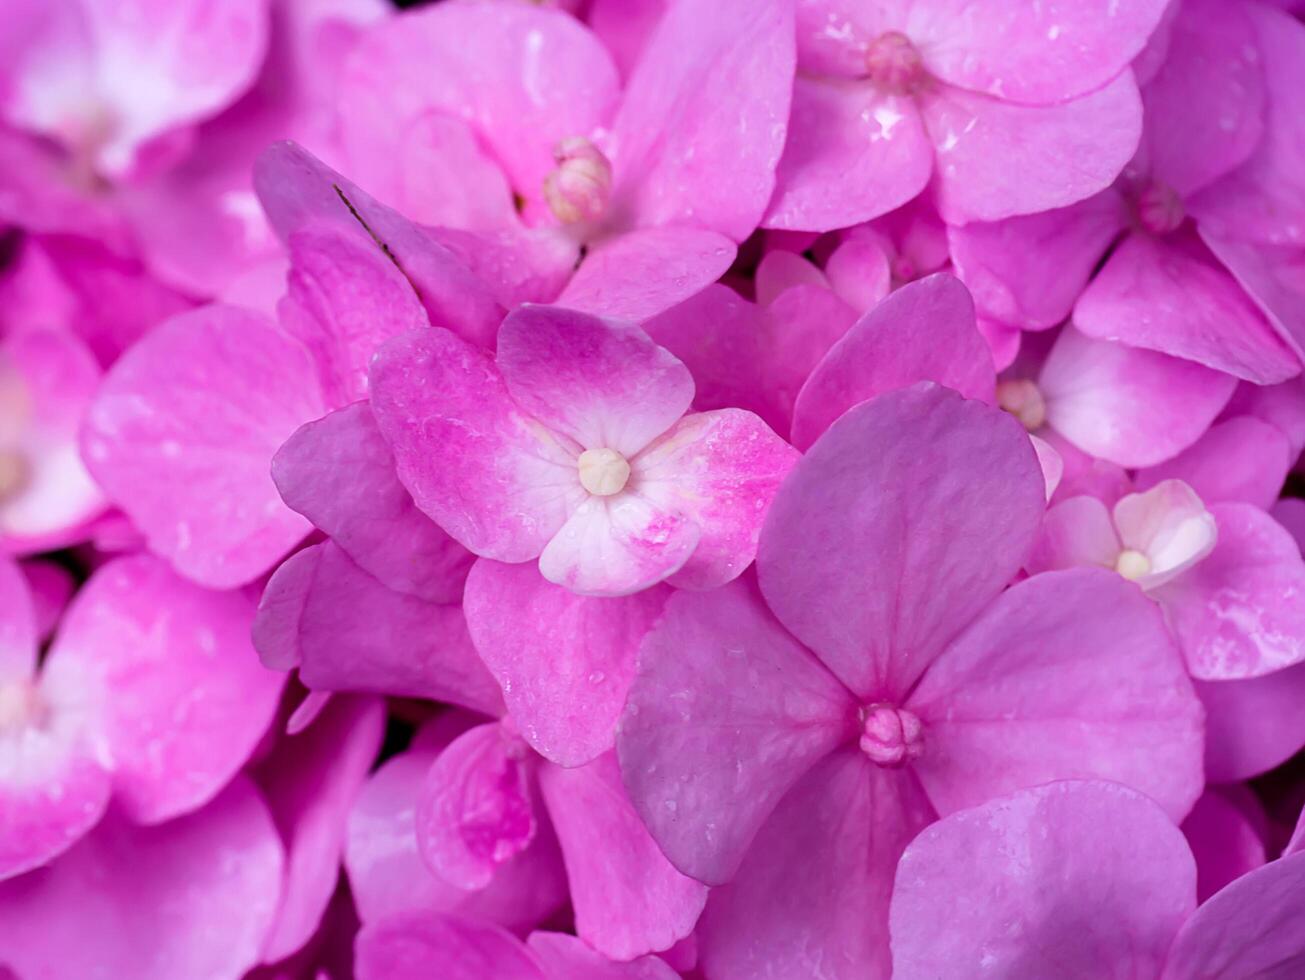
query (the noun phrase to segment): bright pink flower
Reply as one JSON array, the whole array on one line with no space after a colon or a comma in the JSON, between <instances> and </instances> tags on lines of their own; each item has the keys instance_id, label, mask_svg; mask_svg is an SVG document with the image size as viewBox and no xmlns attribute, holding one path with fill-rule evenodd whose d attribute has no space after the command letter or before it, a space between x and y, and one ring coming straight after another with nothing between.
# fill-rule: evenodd
<instances>
[{"instance_id":1,"label":"bright pink flower","mask_svg":"<svg viewBox=\"0 0 1305 980\"><path fill-rule=\"evenodd\" d=\"M68 848L100 820L111 795L123 816L141 823L156 823L196 809L213 797L245 762L268 727L280 695L281 679L260 667L248 638L253 606L243 594L208 592L178 579L157 559L142 556L114 561L97 571L71 604L49 653L39 665L31 602L20 571L11 563L1 564L0 693L0 876L7 877L37 866Z\"/></svg>"},{"instance_id":2,"label":"bright pink flower","mask_svg":"<svg viewBox=\"0 0 1305 980\"><path fill-rule=\"evenodd\" d=\"M753 414L738 409L686 415L695 390L687 367L636 328L557 308L523 307L508 316L498 334L497 360L438 327L401 337L384 347L371 367L372 407L381 430L392 446L400 478L418 505L460 543L478 555L512 563L538 559L543 577L582 594L621 596L664 580L688 588L709 588L737 577L752 559L765 509L797 454Z\"/></svg>"},{"instance_id":3,"label":"bright pink flower","mask_svg":"<svg viewBox=\"0 0 1305 980\"><path fill-rule=\"evenodd\" d=\"M899 980L959 980L980 975L1004 980L1050 975L1071 980L1120 975L1148 980L1187 980L1194 977L1290 977L1305 959L1305 941L1297 925L1305 910L1305 856L1287 856L1243 875L1197 907L1197 868L1184 838L1157 805L1129 789L1108 783L1067 781L1021 792L951 816L927 829L906 849L898 869L891 910L893 976Z\"/></svg>"},{"instance_id":4,"label":"bright pink flower","mask_svg":"<svg viewBox=\"0 0 1305 980\"><path fill-rule=\"evenodd\" d=\"M1108 186L1137 149L1142 111L1128 62L1142 48L1166 6L1163 2L1134 3L1124 10L1103 3L1048 3L1014 8L994 0L980 4L853 0L805 0L798 4L798 74L788 140L778 173L778 187L765 222L770 227L823 230L849 226L888 212L916 196L932 181L940 212L949 222L988 221L1072 204Z\"/></svg>"},{"instance_id":5,"label":"bright pink flower","mask_svg":"<svg viewBox=\"0 0 1305 980\"><path fill-rule=\"evenodd\" d=\"M714 977L800 976L818 962L831 978L887 975L887 905L896 858L913 835L936 817L1016 787L1088 772L1136 785L1157 796L1175 817L1185 813L1200 791L1201 712L1157 610L1119 579L1088 571L1037 576L1005 591L1034 540L1044 507L1045 485L1035 454L1017 423L1002 413L928 384L878 397L847 412L811 449L784 484L767 520L757 563L763 601L745 580L708 594L677 594L646 641L617 741L623 775L640 815L677 868L716 885L699 930L705 971Z\"/></svg>"}]
</instances>

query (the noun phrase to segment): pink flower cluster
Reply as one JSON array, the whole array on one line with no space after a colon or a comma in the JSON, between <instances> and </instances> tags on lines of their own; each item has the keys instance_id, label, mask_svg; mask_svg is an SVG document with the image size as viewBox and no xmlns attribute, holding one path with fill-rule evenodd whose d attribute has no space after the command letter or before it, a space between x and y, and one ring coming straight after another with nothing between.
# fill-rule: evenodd
<instances>
[{"instance_id":1,"label":"pink flower cluster","mask_svg":"<svg viewBox=\"0 0 1305 980\"><path fill-rule=\"evenodd\" d=\"M1305 4L1284 0L447 0L400 12L382 0L7 0L0 23L0 977L22 980L968 980L1305 978L1305 479Z\"/></svg>"}]
</instances>

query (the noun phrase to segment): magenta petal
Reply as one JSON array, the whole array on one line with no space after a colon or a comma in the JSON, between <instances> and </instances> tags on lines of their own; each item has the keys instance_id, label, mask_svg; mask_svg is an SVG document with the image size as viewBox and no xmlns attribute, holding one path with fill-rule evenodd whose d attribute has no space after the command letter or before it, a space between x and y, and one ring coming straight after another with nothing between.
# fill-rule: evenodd
<instances>
[{"instance_id":1,"label":"magenta petal","mask_svg":"<svg viewBox=\"0 0 1305 980\"><path fill-rule=\"evenodd\" d=\"M714 231L740 242L754 230L773 190L790 107L795 56L791 5L781 0L720 0L707 6L672 4L656 26L628 82L611 131L616 182L612 207L633 226L688 225Z\"/></svg>"},{"instance_id":2,"label":"magenta petal","mask_svg":"<svg viewBox=\"0 0 1305 980\"><path fill-rule=\"evenodd\" d=\"M944 85L922 105L925 124L936 151L935 180L939 212L949 224L996 220L1067 206L1106 189L1136 151L1142 124L1142 105L1131 72L1126 71L1097 91L1060 105L1021 106Z\"/></svg>"},{"instance_id":3,"label":"magenta petal","mask_svg":"<svg viewBox=\"0 0 1305 980\"><path fill-rule=\"evenodd\" d=\"M1242 806L1260 808L1257 798L1243 786L1234 786L1226 788L1208 787L1181 825L1196 860L1198 873L1197 901L1203 902L1226 885L1266 863L1265 844L1252 820ZM1234 801L1233 791L1244 793L1245 799ZM1263 820L1263 813L1261 809L1258 816Z\"/></svg>"},{"instance_id":4,"label":"magenta petal","mask_svg":"<svg viewBox=\"0 0 1305 980\"><path fill-rule=\"evenodd\" d=\"M585 449L611 448L630 458L681 418L693 400L693 379L686 366L639 329L559 307L527 306L508 315L499 332L497 363L510 396L519 407L552 430L564 434Z\"/></svg>"},{"instance_id":5,"label":"magenta petal","mask_svg":"<svg viewBox=\"0 0 1305 980\"><path fill-rule=\"evenodd\" d=\"M308 523L281 503L268 471L272 455L298 425L322 414L324 407L312 361L303 349L260 315L234 307L215 305L175 317L148 335L113 366L90 410L83 435L83 451L89 468L109 496L146 535L152 548L188 577L209 587L227 587L251 581L270 567L306 533Z\"/></svg>"},{"instance_id":6,"label":"magenta petal","mask_svg":"<svg viewBox=\"0 0 1305 980\"><path fill-rule=\"evenodd\" d=\"M1299 665L1247 680L1197 682L1196 689L1206 709L1206 777L1213 782L1227 782L1246 779L1260 774L1284 762L1305 746L1305 717L1299 708L1305 695L1305 665Z\"/></svg>"},{"instance_id":7,"label":"magenta petal","mask_svg":"<svg viewBox=\"0 0 1305 980\"><path fill-rule=\"evenodd\" d=\"M1178 479L1188 484L1207 505L1225 502L1244 502L1267 510L1277 499L1294 460L1289 440L1277 427L1252 416L1235 416L1212 426L1196 443L1166 462L1138 472L1134 478L1137 490L1145 490L1165 480Z\"/></svg>"},{"instance_id":8,"label":"magenta petal","mask_svg":"<svg viewBox=\"0 0 1305 980\"><path fill-rule=\"evenodd\" d=\"M534 958L520 941L500 927L447 915L405 914L364 926L355 941L355 964L358 980L502 980L547 980Z\"/></svg>"},{"instance_id":9,"label":"magenta petal","mask_svg":"<svg viewBox=\"0 0 1305 980\"><path fill-rule=\"evenodd\" d=\"M1198 239L1172 236L1161 241L1140 233L1128 236L1081 295L1074 309L1074 324L1087 336L1116 341L1184 358L1259 384L1277 383L1301 373L1300 361L1251 302L1235 280L1218 264Z\"/></svg>"},{"instance_id":10,"label":"magenta petal","mask_svg":"<svg viewBox=\"0 0 1305 980\"><path fill-rule=\"evenodd\" d=\"M1045 507L1045 482L1024 428L1010 415L929 383L879 396L847 412L809 450L782 487L767 517L757 557L761 588L777 617L860 697L895 699L904 694L956 633L997 595L1024 562Z\"/></svg>"},{"instance_id":11,"label":"magenta petal","mask_svg":"<svg viewBox=\"0 0 1305 980\"><path fill-rule=\"evenodd\" d=\"M832 79L811 79L799 76L794 84L793 111L784 152L777 169L775 195L764 218L766 227L816 231L835 230L877 217L911 200L927 186L933 163L927 137L914 101L880 92L867 82Z\"/></svg>"},{"instance_id":12,"label":"magenta petal","mask_svg":"<svg viewBox=\"0 0 1305 980\"><path fill-rule=\"evenodd\" d=\"M1154 592L1183 648L1191 675L1203 680L1227 681L1262 676L1305 661L1305 563L1292 536L1260 509L1249 504L1225 503L1210 507L1218 526L1218 538L1213 551L1196 565Z\"/></svg>"},{"instance_id":13,"label":"magenta petal","mask_svg":"<svg viewBox=\"0 0 1305 980\"><path fill-rule=\"evenodd\" d=\"M1204 229L1200 229L1202 239L1218 259L1259 307L1282 338L1300 356L1305 356L1305 247L1298 245L1281 246L1238 241L1218 237Z\"/></svg>"},{"instance_id":14,"label":"magenta petal","mask_svg":"<svg viewBox=\"0 0 1305 980\"><path fill-rule=\"evenodd\" d=\"M550 980L679 980L680 975L658 956L644 956L628 962L616 962L597 952L581 939L574 936L552 932L534 932L528 939L528 945Z\"/></svg>"},{"instance_id":15,"label":"magenta petal","mask_svg":"<svg viewBox=\"0 0 1305 980\"><path fill-rule=\"evenodd\" d=\"M133 820L144 823L160 822L195 809L210 800L243 765L265 733L275 713L284 678L262 667L249 639L254 606L244 593L207 591L179 578L161 561L149 555L119 559L99 569L79 593L67 615L44 668L47 678L90 677L99 688L104 740L113 762L115 798Z\"/></svg>"},{"instance_id":16,"label":"magenta petal","mask_svg":"<svg viewBox=\"0 0 1305 980\"><path fill-rule=\"evenodd\" d=\"M290 556L274 571L265 584L251 629L251 639L261 661L269 670L290 671L300 664L299 636L303 609L312 588L320 551L318 547L310 546Z\"/></svg>"},{"instance_id":17,"label":"magenta petal","mask_svg":"<svg viewBox=\"0 0 1305 980\"><path fill-rule=\"evenodd\" d=\"M181 977L238 977L259 961L263 943L277 910L283 863L281 844L266 806L248 781L241 777L205 809L159 826L138 827L112 814L83 842L47 868L0 885L0 959L25 977L76 980L97 976L145 980L177 980Z\"/></svg>"},{"instance_id":18,"label":"magenta petal","mask_svg":"<svg viewBox=\"0 0 1305 980\"><path fill-rule=\"evenodd\" d=\"M749 581L743 579L708 593L679 593L671 599L662 620L644 640L638 670L616 740L622 773L634 806L665 853L679 869L711 885L727 881L736 870L757 831L784 793L814 762L832 750L850 731L852 699L821 665L774 621Z\"/></svg>"},{"instance_id":19,"label":"magenta petal","mask_svg":"<svg viewBox=\"0 0 1305 980\"><path fill-rule=\"evenodd\" d=\"M736 877L728 884L714 890L700 926L702 962L707 975L720 980L776 980L812 976L838 980L886 979L890 971L887 942L888 910L894 868L904 847L935 815L912 773L876 768L856 749L844 749L821 761L789 792L763 827Z\"/></svg>"},{"instance_id":20,"label":"magenta petal","mask_svg":"<svg viewBox=\"0 0 1305 980\"><path fill-rule=\"evenodd\" d=\"M387 344L372 362L371 403L376 422L393 450L399 478L412 494L415 504L469 550L501 561L523 561L536 557L584 497L576 467L577 450L521 412L511 400L505 380L487 354L442 328L412 332Z\"/></svg>"},{"instance_id":21,"label":"magenta petal","mask_svg":"<svg viewBox=\"0 0 1305 980\"><path fill-rule=\"evenodd\" d=\"M1172 457L1199 439L1226 404L1236 386L1236 379L1191 362L1117 343L1090 339L1068 324L1061 332L1040 373L1038 383L1046 401L1047 423L1076 447L1098 458L1127 467L1149 467Z\"/></svg>"},{"instance_id":22,"label":"magenta petal","mask_svg":"<svg viewBox=\"0 0 1305 980\"><path fill-rule=\"evenodd\" d=\"M1068 498L1050 507L1045 515L1037 542L1025 567L1032 574L1052 570L1060 570L1083 566L1094 566L1114 570L1122 547L1109 510L1101 500L1094 496L1081 495Z\"/></svg>"},{"instance_id":23,"label":"magenta petal","mask_svg":"<svg viewBox=\"0 0 1305 980\"><path fill-rule=\"evenodd\" d=\"M735 244L715 231L679 226L631 229L594 243L556 301L559 305L596 315L638 322L660 313L682 301L687 300L721 276L735 259Z\"/></svg>"},{"instance_id":24,"label":"magenta petal","mask_svg":"<svg viewBox=\"0 0 1305 980\"><path fill-rule=\"evenodd\" d=\"M1185 980L1190 977L1254 977L1266 980L1289 980L1305 969L1305 937L1298 925L1305 915L1305 856L1293 854L1269 863L1241 877L1202 904L1183 925L1174 940L1161 980Z\"/></svg>"},{"instance_id":25,"label":"magenta petal","mask_svg":"<svg viewBox=\"0 0 1305 980\"><path fill-rule=\"evenodd\" d=\"M666 950L691 933L706 900L707 887L677 871L659 849L628 799L614 755L609 753L580 768L568 769L546 765L540 770L540 786L557 833L566 866L578 936L613 959L626 960L651 952Z\"/></svg>"},{"instance_id":26,"label":"magenta petal","mask_svg":"<svg viewBox=\"0 0 1305 980\"><path fill-rule=\"evenodd\" d=\"M670 590L658 586L620 599L583 597L545 581L531 564L507 565L482 559L475 564L467 581L464 606L470 634L482 659L502 688L508 711L528 743L552 762L565 766L581 765L608 751L634 675L638 645L660 614Z\"/></svg>"},{"instance_id":27,"label":"magenta petal","mask_svg":"<svg viewBox=\"0 0 1305 980\"><path fill-rule=\"evenodd\" d=\"M337 884L349 810L376 757L382 739L385 720L384 706L378 699L337 698L324 715L304 733L281 741L273 755L262 763L262 782L270 808L287 844L286 880L279 913L264 950L264 961L276 962L299 950L317 928Z\"/></svg>"},{"instance_id":28,"label":"magenta petal","mask_svg":"<svg viewBox=\"0 0 1305 980\"><path fill-rule=\"evenodd\" d=\"M272 476L284 501L327 534L362 568L388 587L434 602L457 603L473 557L416 507L395 473L394 457L379 430L368 404L356 403L298 429L272 459Z\"/></svg>"},{"instance_id":29,"label":"magenta petal","mask_svg":"<svg viewBox=\"0 0 1305 980\"><path fill-rule=\"evenodd\" d=\"M1019 788L1058 779L1103 778L1129 785L1148 794L1176 819L1185 814L1202 790L1202 712L1159 610L1135 586L1113 573L1092 568L1038 575L1006 591L931 666L907 702L924 726L925 753L914 765L933 803L944 814ZM1055 686L1044 683L1049 669L1057 678Z\"/></svg>"},{"instance_id":30,"label":"magenta petal","mask_svg":"<svg viewBox=\"0 0 1305 980\"><path fill-rule=\"evenodd\" d=\"M825 355L799 392L794 410L792 437L795 446L805 450L851 407L885 392L932 380L969 398L992 401L995 380L991 352L976 328L974 305L967 289L952 275L940 273L901 287L860 319Z\"/></svg>"},{"instance_id":31,"label":"magenta petal","mask_svg":"<svg viewBox=\"0 0 1305 980\"><path fill-rule=\"evenodd\" d=\"M1172 938L1195 906L1196 868L1182 835L1161 810L1140 794L1110 783L1066 781L1027 790L951 816L929 827L907 847L898 868L890 915L894 977L966 980L982 975L1005 978L1055 977L1059 980L1098 980L1103 977L1158 977Z\"/></svg>"}]
</instances>

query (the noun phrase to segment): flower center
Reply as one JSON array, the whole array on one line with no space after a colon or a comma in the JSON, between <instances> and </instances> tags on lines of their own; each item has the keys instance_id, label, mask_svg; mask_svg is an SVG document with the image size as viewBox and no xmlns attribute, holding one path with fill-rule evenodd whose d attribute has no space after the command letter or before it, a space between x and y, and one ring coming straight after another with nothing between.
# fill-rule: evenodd
<instances>
[{"instance_id":1,"label":"flower center","mask_svg":"<svg viewBox=\"0 0 1305 980\"><path fill-rule=\"evenodd\" d=\"M921 736L922 727L918 717L908 710L886 703L874 703L862 709L862 733L858 743L863 752L878 765L890 768L900 767L920 755L923 749Z\"/></svg>"},{"instance_id":2,"label":"flower center","mask_svg":"<svg viewBox=\"0 0 1305 980\"><path fill-rule=\"evenodd\" d=\"M0 449L0 501L7 500L21 490L28 480L30 468L25 456L16 451Z\"/></svg>"},{"instance_id":3,"label":"flower center","mask_svg":"<svg viewBox=\"0 0 1305 980\"><path fill-rule=\"evenodd\" d=\"M1177 229L1185 220L1185 210L1182 200L1172 187L1160 181L1152 181L1138 194L1135 205L1138 222L1145 230L1155 235L1165 235Z\"/></svg>"},{"instance_id":4,"label":"flower center","mask_svg":"<svg viewBox=\"0 0 1305 980\"><path fill-rule=\"evenodd\" d=\"M625 487L630 477L631 469L627 460L617 451L607 448L587 449L578 458L578 468L580 481L585 490L594 495L601 496L610 496L621 492Z\"/></svg>"},{"instance_id":5,"label":"flower center","mask_svg":"<svg viewBox=\"0 0 1305 980\"><path fill-rule=\"evenodd\" d=\"M35 686L25 680L0 685L0 736L18 732L32 725L42 724L46 714L45 706Z\"/></svg>"},{"instance_id":6,"label":"flower center","mask_svg":"<svg viewBox=\"0 0 1305 980\"><path fill-rule=\"evenodd\" d=\"M1134 549L1125 549L1118 556L1115 567L1118 574L1130 581L1136 581L1149 573L1153 566L1146 554Z\"/></svg>"},{"instance_id":7,"label":"flower center","mask_svg":"<svg viewBox=\"0 0 1305 980\"><path fill-rule=\"evenodd\" d=\"M910 94L918 90L925 78L923 60L919 52L910 40L901 32L891 31L879 36L872 41L867 49L865 62L869 79L884 91L896 94Z\"/></svg>"},{"instance_id":8,"label":"flower center","mask_svg":"<svg viewBox=\"0 0 1305 980\"><path fill-rule=\"evenodd\" d=\"M607 158L590 140L580 137L573 137L561 141L553 151L557 166L544 180L544 197L553 214L561 221L568 224L584 221L596 221L604 215L609 201L612 183L612 168Z\"/></svg>"},{"instance_id":9,"label":"flower center","mask_svg":"<svg viewBox=\"0 0 1305 980\"><path fill-rule=\"evenodd\" d=\"M1017 379L1000 382L997 386L996 395L998 405L1004 410L1013 415L1031 432L1036 430L1044 424L1046 419L1046 406L1045 401L1036 383L1027 379Z\"/></svg>"}]
</instances>

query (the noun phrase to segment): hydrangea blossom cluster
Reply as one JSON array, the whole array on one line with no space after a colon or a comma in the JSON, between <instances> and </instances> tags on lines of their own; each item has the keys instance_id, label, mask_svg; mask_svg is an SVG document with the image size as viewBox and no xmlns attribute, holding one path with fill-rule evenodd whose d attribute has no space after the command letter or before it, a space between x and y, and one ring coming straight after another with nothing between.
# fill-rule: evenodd
<instances>
[{"instance_id":1,"label":"hydrangea blossom cluster","mask_svg":"<svg viewBox=\"0 0 1305 980\"><path fill-rule=\"evenodd\" d=\"M890 980L1305 977L1305 6L1295 0L437 0L402 11L381 0L9 0L0 29L0 976L27 980Z\"/></svg>"}]
</instances>

